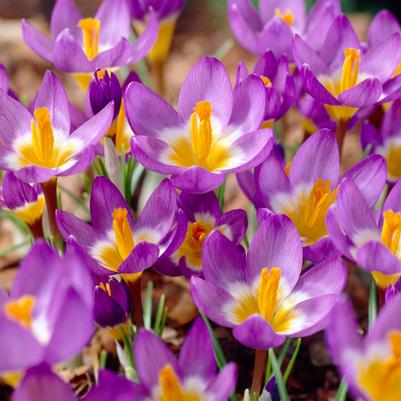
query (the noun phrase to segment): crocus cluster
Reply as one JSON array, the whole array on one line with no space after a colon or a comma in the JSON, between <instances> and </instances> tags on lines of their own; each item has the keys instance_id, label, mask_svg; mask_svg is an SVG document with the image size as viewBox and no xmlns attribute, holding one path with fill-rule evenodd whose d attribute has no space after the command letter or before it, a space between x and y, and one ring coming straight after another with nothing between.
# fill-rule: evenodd
<instances>
[{"instance_id":1,"label":"crocus cluster","mask_svg":"<svg viewBox=\"0 0 401 401\"><path fill-rule=\"evenodd\" d=\"M12 390L12 401L224 401L231 400L290 401L292 371L303 339L325 330L326 345L339 374L337 400L344 400L347 389L355 399L366 401L397 401L401 400L401 24L386 9L374 16L365 41L358 36L350 18L342 13L339 0L318 0L309 12L303 0L227 0L227 18L237 41L256 57L254 66L239 60L234 69L226 67L218 57L205 55L188 70L176 99L164 99L167 63L178 19L185 6L185 0L103 0L94 17L84 18L73 0L57 0L51 14L49 38L23 19L22 30L26 44L55 69L46 71L34 99L15 92L4 65L0 66L0 222L10 220L20 240L0 255L19 258L7 268L18 267L11 284L0 282L0 332L0 395L3 384ZM352 309L352 284L358 279L370 305L355 318ZM83 362L88 372L86 385L75 392L65 373ZM67 95L63 73L73 74L80 88L81 102L75 103ZM168 310L177 301L171 289L179 286L184 295L179 307L191 312L181 320ZM240 356L232 363L228 355L255 355L253 370ZM350 147L349 136L357 137L362 149Z\"/></svg>"}]
</instances>

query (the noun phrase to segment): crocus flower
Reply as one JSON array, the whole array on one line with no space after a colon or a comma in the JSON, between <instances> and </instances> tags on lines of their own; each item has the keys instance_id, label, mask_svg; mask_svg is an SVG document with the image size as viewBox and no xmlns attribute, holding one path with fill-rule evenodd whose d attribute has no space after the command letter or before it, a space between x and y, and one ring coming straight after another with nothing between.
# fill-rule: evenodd
<instances>
[{"instance_id":1,"label":"crocus flower","mask_svg":"<svg viewBox=\"0 0 401 401\"><path fill-rule=\"evenodd\" d=\"M76 355L87 343L91 337L93 329L92 310L93 306L92 293L92 283L81 258L71 249L67 248L66 256L62 257L46 243L40 242L33 245L30 252L21 263L11 290L9 296L0 292L0 329L1 333L0 352L0 372L11 372L25 369L43 363L54 364Z\"/></svg>"},{"instance_id":2,"label":"crocus flower","mask_svg":"<svg viewBox=\"0 0 401 401\"><path fill-rule=\"evenodd\" d=\"M304 257L315 262L321 260L329 255L334 255L338 253L332 243L327 231L325 220L328 209L336 199L338 183L345 178L351 178L363 192L368 204L372 207L378 199L383 189L387 174L385 161L381 156L372 155L359 162L349 170L341 178L339 173L340 159L334 133L327 130L320 130L305 141L298 150L292 162L285 166L281 155L274 149L262 164L255 169L254 176L249 172L243 173L237 176L241 187L258 209L259 220L263 220L264 216L273 212L287 215L293 221L304 244Z\"/></svg>"},{"instance_id":3,"label":"crocus flower","mask_svg":"<svg viewBox=\"0 0 401 401\"><path fill-rule=\"evenodd\" d=\"M399 294L382 308L377 319L364 338L360 336L353 311L349 302L345 300L339 303L333 310L331 322L327 328L326 335L333 360L342 373L356 399L366 401L395 401L401 399L401 321L399 312L401 307L401 297Z\"/></svg>"},{"instance_id":4,"label":"crocus flower","mask_svg":"<svg viewBox=\"0 0 401 401\"><path fill-rule=\"evenodd\" d=\"M225 236L238 245L245 235L247 228L247 217L245 211L240 209L236 210L231 210L223 213L220 209L216 194L212 192L197 195L183 192L179 195L179 206L184 212L188 222L185 239L177 250L167 258L161 259L158 263L158 270L170 275L186 274L184 275L200 274L202 269L202 251L204 242L209 235L216 230L222 232Z\"/></svg>"},{"instance_id":5,"label":"crocus flower","mask_svg":"<svg viewBox=\"0 0 401 401\"><path fill-rule=\"evenodd\" d=\"M52 73L47 71L36 97L33 115L20 103L0 90L0 106L2 113L0 120L0 167L6 170L13 171L17 177L25 181L38 183L45 182L56 176L64 176L78 173L85 169L92 161L94 154L93 145L97 144L110 126L113 113L113 103L109 104L99 113L90 119L70 134L70 119L69 108L66 93L59 79Z\"/></svg>"},{"instance_id":6,"label":"crocus flower","mask_svg":"<svg viewBox=\"0 0 401 401\"><path fill-rule=\"evenodd\" d=\"M301 240L293 223L285 215L271 215L261 225L253 237L247 255L219 232L213 233L205 242L203 260L203 278L191 277L191 293L198 308L212 320L220 325L233 328L233 337L246 346L258 349L265 349L281 345L287 337L300 337L313 334L325 326L327 316L337 301L346 281L346 269L341 259L336 257L328 258L316 265L300 276L303 260Z\"/></svg>"},{"instance_id":7,"label":"crocus flower","mask_svg":"<svg viewBox=\"0 0 401 401\"><path fill-rule=\"evenodd\" d=\"M152 266L160 256L164 255L168 256L170 252L174 252L185 235L185 224L177 224L177 202L175 190L168 180L163 181L150 197L135 223L131 210L118 189L111 181L103 177L96 177L93 183L90 199L91 226L68 212L58 210L56 214L57 223L61 233L66 240L71 239L71 245L85 254L87 259L87 264L93 275L102 278L118 273L129 275L133 279L144 270Z\"/></svg>"},{"instance_id":8,"label":"crocus flower","mask_svg":"<svg viewBox=\"0 0 401 401\"><path fill-rule=\"evenodd\" d=\"M296 79L289 71L288 58L284 55L276 59L272 51L268 51L261 56L255 66L253 73L260 76L265 86L266 98L266 106L264 120L267 124L271 124L282 117L294 103L298 95L297 85L295 81ZM241 82L249 75L247 68L244 63L240 63L237 73L237 82Z\"/></svg>"},{"instance_id":9,"label":"crocus flower","mask_svg":"<svg viewBox=\"0 0 401 401\"><path fill-rule=\"evenodd\" d=\"M31 185L19 179L12 172L7 172L4 177L0 197L0 206L10 210L30 226L34 226L39 220L40 222L43 213L45 201L41 186L36 184Z\"/></svg>"},{"instance_id":10,"label":"crocus flower","mask_svg":"<svg viewBox=\"0 0 401 401\"><path fill-rule=\"evenodd\" d=\"M386 159L388 171L388 180L394 182L401 178L401 100L396 100L385 113L382 121L380 127L377 128L367 120L363 124L361 130L361 140L363 149L367 149L369 145L370 152L381 154Z\"/></svg>"},{"instance_id":11,"label":"crocus flower","mask_svg":"<svg viewBox=\"0 0 401 401\"><path fill-rule=\"evenodd\" d=\"M389 90L385 85L394 73L401 58L401 35L397 32L378 45L370 47L366 50L359 40L348 18L344 15L339 15L333 20L320 53L310 47L308 43L296 35L294 39L293 52L296 63L300 69L305 91L321 103L325 105L332 119L348 122L358 109L372 105L379 101L384 101Z\"/></svg>"},{"instance_id":12,"label":"crocus flower","mask_svg":"<svg viewBox=\"0 0 401 401\"><path fill-rule=\"evenodd\" d=\"M94 293L94 320L100 325L104 327L112 327L126 322L130 311L130 298L128 289L126 285L123 281L118 281L116 278L112 277L105 282L101 282L95 286Z\"/></svg>"},{"instance_id":13,"label":"crocus flower","mask_svg":"<svg viewBox=\"0 0 401 401\"><path fill-rule=\"evenodd\" d=\"M38 366L31 368L26 372L20 384L13 394L12 401L77 401L81 400L88 401L108 401L112 400L127 401L135 401L135 385L127 379L109 371L100 369L99 374L98 383L92 387L88 394L82 398L78 398L74 393L73 389L59 377L53 373L49 366L43 364Z\"/></svg>"},{"instance_id":14,"label":"crocus flower","mask_svg":"<svg viewBox=\"0 0 401 401\"><path fill-rule=\"evenodd\" d=\"M294 33L301 35L314 48L318 50L322 47L324 39L335 16L340 13L340 5L338 0L319 0L313 8L307 19L305 6L305 2L301 0L260 0L258 10L253 5L251 0L228 0L228 17L235 37L242 46L253 54L260 55L270 49L278 58L285 53L292 61L292 41Z\"/></svg>"},{"instance_id":15,"label":"crocus flower","mask_svg":"<svg viewBox=\"0 0 401 401\"><path fill-rule=\"evenodd\" d=\"M272 148L272 131L268 129L258 129L263 119L265 110L265 87L258 76L250 76L232 90L230 79L222 63L213 57L204 57L194 66L186 77L180 92L178 103L178 112L163 99L142 84L133 82L128 88L124 98L128 120L135 134L131 141L132 151L139 162L151 170L164 174L171 174L173 183L178 188L194 193L204 193L214 189L222 184L226 173L244 171L261 163Z\"/></svg>"},{"instance_id":16,"label":"crocus flower","mask_svg":"<svg viewBox=\"0 0 401 401\"><path fill-rule=\"evenodd\" d=\"M104 0L100 6L94 18L83 18L73 0L57 0L51 16L51 38L46 37L24 20L22 24L24 39L28 46L41 57L53 64L61 71L71 73L93 73L97 68L102 69L114 67L118 67L137 62L145 56L152 47L157 37L157 18L154 12L150 14L148 27L142 35L132 45L129 40L131 30L131 21L126 0ZM90 79L83 75L81 81L84 87L84 80L88 84Z\"/></svg>"},{"instance_id":17,"label":"crocus flower","mask_svg":"<svg viewBox=\"0 0 401 401\"><path fill-rule=\"evenodd\" d=\"M90 104L93 114L98 114L109 102L114 101L114 109L113 122L106 135L113 137L117 151L120 155L124 149L125 153L130 152L130 142L133 132L127 121L124 104L122 96L128 86L132 82L141 82L139 77L136 72L131 71L121 87L117 77L113 72L109 74L106 70L97 70L94 75L89 86L89 96Z\"/></svg>"},{"instance_id":18,"label":"crocus flower","mask_svg":"<svg viewBox=\"0 0 401 401\"><path fill-rule=\"evenodd\" d=\"M340 252L349 259L356 262L362 268L372 272L378 286L385 289L389 284L395 284L401 274L401 181L398 181L391 191L379 212L373 210L352 180L346 180L340 186L335 206L328 213L326 221L328 231L333 242Z\"/></svg>"},{"instance_id":19,"label":"crocus flower","mask_svg":"<svg viewBox=\"0 0 401 401\"><path fill-rule=\"evenodd\" d=\"M185 339L177 359L157 335L142 328L135 337L134 346L135 362L140 383L137 389L136 401L154 400L197 401L205 400L218 401L227 401L235 388L237 373L235 365L231 363L227 364L217 375L213 347L208 330L204 323L198 318L191 328Z\"/></svg>"},{"instance_id":20,"label":"crocus flower","mask_svg":"<svg viewBox=\"0 0 401 401\"><path fill-rule=\"evenodd\" d=\"M160 64L164 63L168 56L177 20L184 6L185 2L184 0L127 0L131 11L131 15L134 20L134 24L138 31L142 32L148 23L150 10L153 10L158 15L159 31L157 39L152 49L148 55L148 59L153 63Z\"/></svg>"}]
</instances>

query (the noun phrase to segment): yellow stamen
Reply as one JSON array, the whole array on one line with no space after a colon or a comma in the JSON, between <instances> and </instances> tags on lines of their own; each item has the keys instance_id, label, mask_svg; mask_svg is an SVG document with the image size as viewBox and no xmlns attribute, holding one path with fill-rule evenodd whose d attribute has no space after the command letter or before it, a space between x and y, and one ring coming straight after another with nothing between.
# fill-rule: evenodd
<instances>
[{"instance_id":1,"label":"yellow stamen","mask_svg":"<svg viewBox=\"0 0 401 401\"><path fill-rule=\"evenodd\" d=\"M393 75L393 77L394 77L400 74L401 72L401 62L400 62L397 67Z\"/></svg>"},{"instance_id":2,"label":"yellow stamen","mask_svg":"<svg viewBox=\"0 0 401 401\"><path fill-rule=\"evenodd\" d=\"M22 325L28 328L31 327L32 319L32 312L36 302L36 298L30 295L26 295L12 301L6 302L4 306L4 310L6 314L10 318L18 322Z\"/></svg>"},{"instance_id":3,"label":"yellow stamen","mask_svg":"<svg viewBox=\"0 0 401 401\"><path fill-rule=\"evenodd\" d=\"M284 170L286 175L288 176L290 172L291 168L291 162L288 162L285 167Z\"/></svg>"},{"instance_id":4,"label":"yellow stamen","mask_svg":"<svg viewBox=\"0 0 401 401\"><path fill-rule=\"evenodd\" d=\"M127 217L128 213L127 209L123 208L114 209L112 214L113 220L113 228L115 236L117 249L122 259L124 260L128 257L134 246L133 234Z\"/></svg>"},{"instance_id":5,"label":"yellow stamen","mask_svg":"<svg viewBox=\"0 0 401 401\"><path fill-rule=\"evenodd\" d=\"M260 281L258 291L258 303L260 314L268 321L272 323L274 314L276 310L277 305L280 280L281 273L280 268L276 267L271 268L270 271L265 267L262 271L260 277Z\"/></svg>"},{"instance_id":6,"label":"yellow stamen","mask_svg":"<svg viewBox=\"0 0 401 401\"><path fill-rule=\"evenodd\" d=\"M181 384L172 366L168 364L160 371L159 376L159 382L161 390L161 395L159 401L185 401L184 394Z\"/></svg>"},{"instance_id":7,"label":"yellow stamen","mask_svg":"<svg viewBox=\"0 0 401 401\"><path fill-rule=\"evenodd\" d=\"M272 85L272 84L271 80L267 77L263 75L260 75L260 77L263 82L266 88L267 87L271 87Z\"/></svg>"},{"instance_id":8,"label":"yellow stamen","mask_svg":"<svg viewBox=\"0 0 401 401\"><path fill-rule=\"evenodd\" d=\"M37 159L46 165L48 160L51 160L53 152L54 146L54 139L53 130L51 122L51 117L48 111L47 107L42 107L34 110L34 115L36 122L33 119L31 123L32 135L32 142L33 150Z\"/></svg>"},{"instance_id":9,"label":"yellow stamen","mask_svg":"<svg viewBox=\"0 0 401 401\"><path fill-rule=\"evenodd\" d=\"M132 131L130 131L128 126L126 123L126 116L125 112L124 103L122 99L119 112L116 121L116 134L115 141L117 152L122 155L123 149L125 153L130 151L130 143L131 135Z\"/></svg>"},{"instance_id":10,"label":"yellow stamen","mask_svg":"<svg viewBox=\"0 0 401 401\"><path fill-rule=\"evenodd\" d=\"M100 30L101 24L100 20L93 18L86 18L78 21L78 27L81 28L83 35L83 43L84 51L89 60L92 60L98 53L99 32Z\"/></svg>"},{"instance_id":11,"label":"yellow stamen","mask_svg":"<svg viewBox=\"0 0 401 401\"><path fill-rule=\"evenodd\" d=\"M388 170L389 176L393 179L397 179L401 178L401 145L393 145L389 147L385 157L386 157L386 159Z\"/></svg>"},{"instance_id":12,"label":"yellow stamen","mask_svg":"<svg viewBox=\"0 0 401 401\"><path fill-rule=\"evenodd\" d=\"M307 195L303 193L297 198L295 206L292 203L281 212L290 217L294 224L295 224L300 235L304 240L307 245L315 242L325 235L327 234L325 220L328 209L335 199L337 194L337 189L331 190L330 186L331 182L320 179L317 179L311 190Z\"/></svg>"},{"instance_id":13,"label":"yellow stamen","mask_svg":"<svg viewBox=\"0 0 401 401\"><path fill-rule=\"evenodd\" d=\"M286 9L288 10L284 13L283 14L279 8L275 8L274 12L275 16L283 20L287 25L291 27L294 23L295 22L295 18L293 14L290 10Z\"/></svg>"},{"instance_id":14,"label":"yellow stamen","mask_svg":"<svg viewBox=\"0 0 401 401\"><path fill-rule=\"evenodd\" d=\"M371 401L397 401L401 399L401 331L390 331L387 338L391 354L385 359L381 359L375 358L367 363L365 362L361 365L358 377L358 384Z\"/></svg>"},{"instance_id":15,"label":"yellow stamen","mask_svg":"<svg viewBox=\"0 0 401 401\"><path fill-rule=\"evenodd\" d=\"M343 65L340 84L340 93L355 86L357 82L358 78L359 65L360 61L360 51L353 48L347 48L344 52L345 59Z\"/></svg>"},{"instance_id":16,"label":"yellow stamen","mask_svg":"<svg viewBox=\"0 0 401 401\"><path fill-rule=\"evenodd\" d=\"M99 285L100 288L104 291L111 297L111 293L110 284L108 283L104 284L106 283L101 282Z\"/></svg>"},{"instance_id":17,"label":"yellow stamen","mask_svg":"<svg viewBox=\"0 0 401 401\"><path fill-rule=\"evenodd\" d=\"M381 236L381 240L386 247L398 258L401 259L401 212L396 213L391 210L386 210L383 214L384 221Z\"/></svg>"},{"instance_id":18,"label":"yellow stamen","mask_svg":"<svg viewBox=\"0 0 401 401\"><path fill-rule=\"evenodd\" d=\"M103 79L106 73L106 70L102 69L100 71L99 69L96 73L96 75L98 80Z\"/></svg>"},{"instance_id":19,"label":"yellow stamen","mask_svg":"<svg viewBox=\"0 0 401 401\"><path fill-rule=\"evenodd\" d=\"M204 163L208 158L212 142L212 128L211 124L212 106L209 102L205 101L197 102L190 120L190 131L192 144L192 148L195 155L199 162Z\"/></svg>"}]
</instances>

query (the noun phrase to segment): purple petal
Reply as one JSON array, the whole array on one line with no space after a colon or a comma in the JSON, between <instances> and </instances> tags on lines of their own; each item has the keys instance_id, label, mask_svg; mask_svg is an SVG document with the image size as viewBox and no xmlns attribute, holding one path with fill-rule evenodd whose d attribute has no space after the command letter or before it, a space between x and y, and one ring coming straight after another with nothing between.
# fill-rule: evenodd
<instances>
[{"instance_id":1,"label":"purple petal","mask_svg":"<svg viewBox=\"0 0 401 401\"><path fill-rule=\"evenodd\" d=\"M180 116L184 121L188 121L197 102L204 101L209 101L213 108L212 121L217 131L222 131L227 125L230 119L233 105L233 97L231 83L228 75L223 65L218 59L208 56L206 56L196 63L191 69L185 79L180 91L178 102L178 112Z\"/></svg>"},{"instance_id":2,"label":"purple petal","mask_svg":"<svg viewBox=\"0 0 401 401\"><path fill-rule=\"evenodd\" d=\"M196 166L185 169L186 170L181 173L177 175L173 175L172 180L173 185L178 188L182 190L194 193L203 193L208 192L215 189L223 183L225 175L221 174L216 174L197 166Z\"/></svg>"},{"instance_id":3,"label":"purple petal","mask_svg":"<svg viewBox=\"0 0 401 401\"><path fill-rule=\"evenodd\" d=\"M345 105L358 108L367 106L372 104L376 102L379 98L382 92L382 85L378 79L366 79L355 86L341 93L338 97L341 102Z\"/></svg>"},{"instance_id":4,"label":"purple petal","mask_svg":"<svg viewBox=\"0 0 401 401\"><path fill-rule=\"evenodd\" d=\"M382 10L377 13L370 25L368 33L368 45L373 46L379 44L393 34L397 32L401 32L401 28L399 23L397 19L390 11L386 10Z\"/></svg>"},{"instance_id":5,"label":"purple petal","mask_svg":"<svg viewBox=\"0 0 401 401\"><path fill-rule=\"evenodd\" d=\"M233 334L236 340L242 344L250 348L266 350L268 348L274 348L280 346L285 340L285 336L276 334L271 326L264 318L259 315L253 315L248 318L241 324L233 328Z\"/></svg>"},{"instance_id":6,"label":"purple petal","mask_svg":"<svg viewBox=\"0 0 401 401\"><path fill-rule=\"evenodd\" d=\"M308 45L308 42L305 42L299 35L295 35L293 42L293 52L295 61L300 70L305 63L308 65L315 75L327 73L327 68L325 64L316 51Z\"/></svg>"},{"instance_id":7,"label":"purple petal","mask_svg":"<svg viewBox=\"0 0 401 401\"><path fill-rule=\"evenodd\" d=\"M248 226L247 215L245 211L241 209L232 210L225 212L217 222L218 228L220 230L233 242L236 244L239 244L245 236Z\"/></svg>"},{"instance_id":8,"label":"purple petal","mask_svg":"<svg viewBox=\"0 0 401 401\"><path fill-rule=\"evenodd\" d=\"M234 363L229 363L223 367L215 379L210 382L207 388L207 393L212 394L215 401L226 401L230 396L234 392L237 380L237 369Z\"/></svg>"},{"instance_id":9,"label":"purple petal","mask_svg":"<svg viewBox=\"0 0 401 401\"><path fill-rule=\"evenodd\" d=\"M24 19L22 21L22 31L24 40L29 47L36 53L41 57L47 61L52 62L53 60L53 48L54 44L48 37L44 35L31 25Z\"/></svg>"},{"instance_id":10,"label":"purple petal","mask_svg":"<svg viewBox=\"0 0 401 401\"><path fill-rule=\"evenodd\" d=\"M146 269L150 267L156 262L159 255L159 248L157 245L146 242L139 242L133 249L127 258L123 261L118 270L119 274L130 274L141 273Z\"/></svg>"},{"instance_id":11,"label":"purple petal","mask_svg":"<svg viewBox=\"0 0 401 401\"><path fill-rule=\"evenodd\" d=\"M64 29L76 26L77 24L82 18L81 14L74 1L75 0L57 0L52 12L50 25L52 38L55 40L57 37Z\"/></svg>"},{"instance_id":12,"label":"purple petal","mask_svg":"<svg viewBox=\"0 0 401 401\"><path fill-rule=\"evenodd\" d=\"M401 212L401 180L399 180L394 186L387 197L384 203L383 207L383 211L389 210L393 210L395 212Z\"/></svg>"},{"instance_id":13,"label":"purple petal","mask_svg":"<svg viewBox=\"0 0 401 401\"><path fill-rule=\"evenodd\" d=\"M213 216L216 220L221 217L221 213L220 208L216 194L214 192L210 192L203 194L198 195L182 191L179 197L179 204L180 208L184 211L186 216L190 221L194 222L197 220L195 216L197 214L209 214Z\"/></svg>"},{"instance_id":14,"label":"purple petal","mask_svg":"<svg viewBox=\"0 0 401 401\"><path fill-rule=\"evenodd\" d=\"M131 45L128 39L122 37L119 42L112 47L99 53L91 62L92 67L92 71L94 71L98 68L103 69L113 67L119 67L128 64L131 56Z\"/></svg>"},{"instance_id":15,"label":"purple petal","mask_svg":"<svg viewBox=\"0 0 401 401\"><path fill-rule=\"evenodd\" d=\"M293 34L289 26L284 21L279 18L272 18L264 27L258 38L258 48L261 53L267 50L271 50L277 58L284 54L285 54L290 58L292 58L292 44Z\"/></svg>"},{"instance_id":16,"label":"purple petal","mask_svg":"<svg viewBox=\"0 0 401 401\"><path fill-rule=\"evenodd\" d=\"M337 250L330 237L326 236L320 239L314 243L303 247L303 251L304 259L311 261L315 263L319 262L327 258L339 255L339 251Z\"/></svg>"},{"instance_id":17,"label":"purple petal","mask_svg":"<svg viewBox=\"0 0 401 401\"><path fill-rule=\"evenodd\" d=\"M27 183L18 179L13 173L9 172L5 174L3 179L2 194L4 202L8 208L13 209L23 206L27 203L31 203L37 201L38 197L38 192L34 187Z\"/></svg>"}]
</instances>

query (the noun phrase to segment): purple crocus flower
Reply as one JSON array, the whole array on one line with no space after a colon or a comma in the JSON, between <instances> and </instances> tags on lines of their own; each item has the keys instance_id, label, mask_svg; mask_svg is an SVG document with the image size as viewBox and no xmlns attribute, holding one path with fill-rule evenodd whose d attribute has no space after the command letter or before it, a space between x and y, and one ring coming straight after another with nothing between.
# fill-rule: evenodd
<instances>
[{"instance_id":1,"label":"purple crocus flower","mask_svg":"<svg viewBox=\"0 0 401 401\"><path fill-rule=\"evenodd\" d=\"M271 215L261 225L253 237L247 255L219 232L213 233L205 242L203 260L203 278L191 277L191 293L198 308L212 320L220 325L233 328L233 337L246 346L258 349L265 349L281 345L287 336L296 337L311 335L324 327L327 318L345 284L347 275L345 266L339 257L328 258L311 268L301 276L303 258L301 240L293 223L285 215Z\"/></svg>"},{"instance_id":2,"label":"purple crocus flower","mask_svg":"<svg viewBox=\"0 0 401 401\"><path fill-rule=\"evenodd\" d=\"M102 69L123 66L129 63L134 63L144 58L155 42L157 35L157 18L153 11L150 15L148 27L140 37L132 45L129 40L131 30L131 22L127 0L104 0L100 6L94 18L83 18L73 0L57 0L51 16L51 38L46 37L24 20L22 24L24 39L28 46L41 57L53 64L61 71L71 73L93 73L98 68Z\"/></svg>"},{"instance_id":3,"label":"purple crocus flower","mask_svg":"<svg viewBox=\"0 0 401 401\"><path fill-rule=\"evenodd\" d=\"M386 199L381 210L377 212L373 211L358 187L350 180L346 180L340 185L335 206L329 210L326 221L328 231L334 244L342 254L366 270L372 272L378 286L385 289L389 284L395 284L401 274L401 181L397 182Z\"/></svg>"},{"instance_id":4,"label":"purple crocus flower","mask_svg":"<svg viewBox=\"0 0 401 401\"><path fill-rule=\"evenodd\" d=\"M295 60L301 72L304 90L321 103L325 105L332 119L348 122L358 109L372 105L378 102L388 101L389 97L395 89L393 84L387 87L388 82L394 73L401 58L401 35L397 32L378 45L373 46L366 49L359 40L348 18L344 15L338 15L332 23L320 52L315 50L299 36L295 35L293 46L293 52Z\"/></svg>"},{"instance_id":5,"label":"purple crocus flower","mask_svg":"<svg viewBox=\"0 0 401 401\"><path fill-rule=\"evenodd\" d=\"M93 307L92 290L92 283L81 258L72 249L68 247L65 257L60 257L57 252L44 242L39 242L32 246L30 252L21 263L11 290L9 296L0 291L0 329L1 333L0 352L0 372L10 372L26 369L44 362L50 365L64 360L75 355L85 346L92 336L93 328L92 311ZM79 316L79 324L76 323Z\"/></svg>"},{"instance_id":6,"label":"purple crocus flower","mask_svg":"<svg viewBox=\"0 0 401 401\"><path fill-rule=\"evenodd\" d=\"M124 281L119 281L114 277L110 277L107 282L101 282L95 286L94 293L94 320L100 325L104 327L112 327L126 322L130 312L130 298L129 291Z\"/></svg>"},{"instance_id":7,"label":"purple crocus flower","mask_svg":"<svg viewBox=\"0 0 401 401\"><path fill-rule=\"evenodd\" d=\"M213 190L222 184L227 173L245 171L261 163L271 150L273 141L271 129L258 129L264 117L265 109L265 88L260 78L254 75L250 76L232 90L230 79L222 63L213 57L204 57L191 69L184 82L180 92L178 103L178 112L163 99L142 84L133 83L129 86L125 95L125 104L128 120L135 134L131 141L131 148L137 160L147 168L160 173L172 175L172 182L178 188L194 193L203 193Z\"/></svg>"},{"instance_id":8,"label":"purple crocus flower","mask_svg":"<svg viewBox=\"0 0 401 401\"><path fill-rule=\"evenodd\" d=\"M8 209L19 217L30 226L32 226L41 219L43 213L45 202L44 196L40 185L35 184L31 185L19 179L12 172L7 172L4 177L0 193L0 206Z\"/></svg>"},{"instance_id":9,"label":"purple crocus flower","mask_svg":"<svg viewBox=\"0 0 401 401\"><path fill-rule=\"evenodd\" d=\"M216 230L221 232L229 239L237 245L242 241L247 229L247 217L245 211L239 209L228 211L223 214L220 208L216 194L212 192L196 195L182 192L179 197L179 206L184 212L188 222L185 239L176 251L167 258L162 258L158 263L158 270L169 275L176 275L183 274L189 276L193 274L201 274L202 268L202 251L204 242L209 235Z\"/></svg>"},{"instance_id":10,"label":"purple crocus flower","mask_svg":"<svg viewBox=\"0 0 401 401\"><path fill-rule=\"evenodd\" d=\"M185 339L177 359L157 335L142 328L135 337L134 346L135 362L140 383L136 391L136 401L161 400L194 400L227 401L235 388L237 376L237 369L233 363L228 363L216 376L216 365L212 342L206 325L198 318L193 325Z\"/></svg>"},{"instance_id":11,"label":"purple crocus flower","mask_svg":"<svg viewBox=\"0 0 401 401\"><path fill-rule=\"evenodd\" d=\"M265 215L272 213L279 213L287 215L294 223L303 242L305 258L316 262L323 259L329 255L334 256L338 253L328 234L325 221L328 209L336 199L338 185L340 181L347 178L352 179L361 190L368 204L372 207L378 199L385 185L387 172L385 160L380 155L372 155L359 162L349 170L341 178L339 173L340 165L340 159L334 133L327 130L320 130L305 141L298 150L292 162L284 166L282 156L274 149L263 163L255 169L254 175L250 172L243 173L237 176L241 187L258 209L258 220L263 220Z\"/></svg>"},{"instance_id":12,"label":"purple crocus flower","mask_svg":"<svg viewBox=\"0 0 401 401\"><path fill-rule=\"evenodd\" d=\"M242 46L253 54L260 55L270 49L277 58L284 54L292 61L292 41L294 33L301 35L313 49L320 50L333 19L341 12L339 0L319 0L313 8L307 19L304 0L260 0L258 9L255 8L250 0L228 0L228 17L235 37Z\"/></svg>"},{"instance_id":13,"label":"purple crocus flower","mask_svg":"<svg viewBox=\"0 0 401 401\"><path fill-rule=\"evenodd\" d=\"M186 225L181 223L182 218L177 218L177 202L175 190L169 180L164 180L150 197L135 223L131 210L119 190L111 181L104 177L96 177L93 183L90 199L91 226L68 212L57 210L56 215L57 223L61 233L66 240L71 239L71 245L81 251L87 257L87 265L94 276L98 276L101 280L110 275L120 273L134 279L144 270L150 267L163 255L167 256L176 250L185 235Z\"/></svg>"},{"instance_id":14,"label":"purple crocus flower","mask_svg":"<svg viewBox=\"0 0 401 401\"><path fill-rule=\"evenodd\" d=\"M266 98L266 104L264 120L266 123L272 125L274 121L278 120L286 113L296 100L298 95L298 91L296 83L296 77L289 72L288 58L284 55L276 59L272 51L268 51L261 56L255 66L253 73L260 76L265 86ZM244 63L240 63L237 72L237 83L242 82L249 74L247 68Z\"/></svg>"},{"instance_id":15,"label":"purple crocus flower","mask_svg":"<svg viewBox=\"0 0 401 401\"><path fill-rule=\"evenodd\" d=\"M98 384L92 387L88 394L82 398L78 398L74 393L73 389L58 376L54 373L48 365L44 364L31 368L26 372L20 384L13 394L12 401L77 401L81 400L86 401L108 401L112 400L127 401L135 401L135 384L121 376L106 370L100 370L99 375Z\"/></svg>"},{"instance_id":16,"label":"purple crocus flower","mask_svg":"<svg viewBox=\"0 0 401 401\"><path fill-rule=\"evenodd\" d=\"M343 300L337 304L332 313L331 321L326 330L326 335L332 358L344 377L356 399L366 401L395 401L401 399L401 321L399 312L401 307L401 298L399 294L382 308L377 319L364 338L359 335L354 313L350 304L347 300Z\"/></svg>"},{"instance_id":17,"label":"purple crocus flower","mask_svg":"<svg viewBox=\"0 0 401 401\"><path fill-rule=\"evenodd\" d=\"M97 144L110 126L113 113L113 103L109 104L99 113L90 119L70 134L70 118L68 100L64 89L58 78L52 73L47 71L36 97L33 115L20 103L0 90L0 107L2 111L0 118L0 167L6 170L13 171L17 177L25 181L38 183L45 182L56 176L63 176L72 175L80 172L90 165L94 155L93 145Z\"/></svg>"},{"instance_id":18,"label":"purple crocus flower","mask_svg":"<svg viewBox=\"0 0 401 401\"><path fill-rule=\"evenodd\" d=\"M382 121L380 127L377 128L367 120L363 123L361 131L361 138L362 148L365 149L369 148L371 152L381 154L386 159L388 171L388 180L394 182L401 178L401 100L396 100L385 113Z\"/></svg>"}]
</instances>

